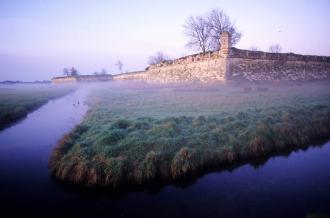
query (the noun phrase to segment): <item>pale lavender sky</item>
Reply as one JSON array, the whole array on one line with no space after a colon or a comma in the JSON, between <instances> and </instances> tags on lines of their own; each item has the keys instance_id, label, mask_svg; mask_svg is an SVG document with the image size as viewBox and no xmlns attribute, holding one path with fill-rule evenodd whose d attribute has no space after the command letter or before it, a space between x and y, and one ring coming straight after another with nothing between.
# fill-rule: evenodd
<instances>
[{"instance_id":1,"label":"pale lavender sky","mask_svg":"<svg viewBox=\"0 0 330 218\"><path fill-rule=\"evenodd\" d=\"M143 70L147 65L148 57L161 50L174 58L194 52L185 47L186 39L184 35L182 26L189 15L204 14L213 8L223 9L235 23L237 28L243 35L241 40L235 47L246 49L255 46L262 50L267 50L271 44L278 43L282 46L284 52L330 56L330 0L324 0L231 0L184 0L180 1L176 0L159 1L151 0L128 1L92 0L52 0L0 0L0 80L36 80L49 79L54 76L62 74L63 67L75 66L83 75L106 68L112 74L118 73L114 64L119 59L123 61L125 71Z\"/></svg>"}]
</instances>

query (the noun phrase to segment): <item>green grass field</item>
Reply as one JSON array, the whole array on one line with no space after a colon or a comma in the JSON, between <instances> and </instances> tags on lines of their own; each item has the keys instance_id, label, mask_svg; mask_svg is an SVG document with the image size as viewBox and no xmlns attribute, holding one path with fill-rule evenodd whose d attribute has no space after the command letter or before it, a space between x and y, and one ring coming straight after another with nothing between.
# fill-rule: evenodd
<instances>
[{"instance_id":1,"label":"green grass field","mask_svg":"<svg viewBox=\"0 0 330 218\"><path fill-rule=\"evenodd\" d=\"M27 116L28 113L38 108L52 99L63 96L74 89L72 87L46 84L34 85L28 84L30 85L0 85L0 130L5 128L17 121Z\"/></svg>"},{"instance_id":2,"label":"green grass field","mask_svg":"<svg viewBox=\"0 0 330 218\"><path fill-rule=\"evenodd\" d=\"M91 93L88 99L89 110L83 122L61 140L50 158L50 170L58 179L78 184L117 187L128 185L138 185L158 181L170 181L233 163L244 160L248 160L287 149L293 149L305 146L330 135L330 88L329 83L319 83L294 84L246 85L247 84L202 86L162 86L122 85L110 84Z\"/></svg>"}]
</instances>

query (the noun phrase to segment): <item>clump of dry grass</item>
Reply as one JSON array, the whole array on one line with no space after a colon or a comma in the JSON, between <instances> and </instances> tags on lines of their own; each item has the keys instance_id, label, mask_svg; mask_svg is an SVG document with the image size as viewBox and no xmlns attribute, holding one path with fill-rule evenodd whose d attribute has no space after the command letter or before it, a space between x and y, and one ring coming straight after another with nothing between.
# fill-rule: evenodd
<instances>
[{"instance_id":1,"label":"clump of dry grass","mask_svg":"<svg viewBox=\"0 0 330 218\"><path fill-rule=\"evenodd\" d=\"M144 182L147 182L152 180L156 178L157 177L159 161L155 152L156 151L151 151L147 153L144 160L140 163L138 168L136 169L135 176L136 181L140 184Z\"/></svg>"},{"instance_id":2,"label":"clump of dry grass","mask_svg":"<svg viewBox=\"0 0 330 218\"><path fill-rule=\"evenodd\" d=\"M192 173L196 171L198 167L198 163L199 163L198 157L196 154L196 150L194 149L190 149L186 147L183 147L176 153L172 161L171 165L171 169L172 177L175 178L182 177L190 173Z\"/></svg>"},{"instance_id":3,"label":"clump of dry grass","mask_svg":"<svg viewBox=\"0 0 330 218\"><path fill-rule=\"evenodd\" d=\"M222 158L224 161L225 162L230 163L234 162L237 157L236 157L237 155L233 149L234 148L225 146L221 154L222 154Z\"/></svg>"},{"instance_id":4,"label":"clump of dry grass","mask_svg":"<svg viewBox=\"0 0 330 218\"><path fill-rule=\"evenodd\" d=\"M59 162L62 158L68 151L73 144L72 144L73 142L70 134L66 134L63 138L61 138L57 145L53 150L50 157L49 161L49 165L52 170Z\"/></svg>"}]
</instances>

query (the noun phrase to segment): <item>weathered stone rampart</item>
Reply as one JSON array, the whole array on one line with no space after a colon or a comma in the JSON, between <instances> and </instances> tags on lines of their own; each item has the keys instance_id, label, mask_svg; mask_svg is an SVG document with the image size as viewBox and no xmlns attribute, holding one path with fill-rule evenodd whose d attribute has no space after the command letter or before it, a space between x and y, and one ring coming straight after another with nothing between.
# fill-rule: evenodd
<instances>
[{"instance_id":1,"label":"weathered stone rampart","mask_svg":"<svg viewBox=\"0 0 330 218\"><path fill-rule=\"evenodd\" d=\"M135 72L119 74L114 76L114 80L124 80L145 81L153 83L166 83L189 82L198 81L202 82L223 81L225 80L225 68L224 57L217 51L215 52L208 52L204 54L196 54L184 57L170 61L165 61L161 63L155 65L151 65L144 71Z\"/></svg>"},{"instance_id":2,"label":"weathered stone rampart","mask_svg":"<svg viewBox=\"0 0 330 218\"><path fill-rule=\"evenodd\" d=\"M219 55L212 54L212 56L206 58L205 55L193 56L186 59L181 60L177 60L172 63L161 66L150 66L146 72L146 80L150 82L168 83L185 82L195 82L193 81L207 82L224 81L226 69L225 59Z\"/></svg>"},{"instance_id":3,"label":"weathered stone rampart","mask_svg":"<svg viewBox=\"0 0 330 218\"><path fill-rule=\"evenodd\" d=\"M56 84L59 83L72 83L77 82L77 78L72 76L66 76L62 77L55 77L51 79L52 83Z\"/></svg>"},{"instance_id":4,"label":"weathered stone rampart","mask_svg":"<svg viewBox=\"0 0 330 218\"><path fill-rule=\"evenodd\" d=\"M330 79L330 57L305 55L301 55L290 53L270 53L266 52L242 50L234 48L232 48L227 60L228 64L228 80L239 81L306 81L317 80Z\"/></svg>"},{"instance_id":5,"label":"weathered stone rampart","mask_svg":"<svg viewBox=\"0 0 330 218\"><path fill-rule=\"evenodd\" d=\"M128 80L141 81L145 81L146 79L146 75L147 75L146 71L136 71L138 72L133 72L118 74L113 76L113 80Z\"/></svg>"},{"instance_id":6,"label":"weathered stone rampart","mask_svg":"<svg viewBox=\"0 0 330 218\"><path fill-rule=\"evenodd\" d=\"M113 80L113 76L111 75L105 74L107 75L87 75L71 76L55 77L51 79L52 83L65 83L82 82L96 82L109 81Z\"/></svg>"},{"instance_id":7,"label":"weathered stone rampart","mask_svg":"<svg viewBox=\"0 0 330 218\"><path fill-rule=\"evenodd\" d=\"M196 81L201 82L249 81L296 81L325 80L330 79L330 57L306 55L302 55L291 53L273 53L258 51L241 50L230 46L230 36L224 33L221 40L221 49L218 51L196 54L169 61L165 61L158 64L149 66L144 72L140 72L115 76L116 79L135 80L143 80L148 82L163 83L192 82Z\"/></svg>"},{"instance_id":8,"label":"weathered stone rampart","mask_svg":"<svg viewBox=\"0 0 330 218\"><path fill-rule=\"evenodd\" d=\"M125 80L144 81L152 83L171 83L194 82L203 82L207 83L214 82L239 81L300 81L323 80L330 80L330 57L306 55L302 55L291 53L273 53L258 51L243 50L231 47L230 42L230 35L227 33L223 33L221 39L221 47L219 51L215 51L191 55L149 66L145 71L142 71L120 74L104 78L97 76L63 77L58 77L51 80L55 82L90 81Z\"/></svg>"}]
</instances>

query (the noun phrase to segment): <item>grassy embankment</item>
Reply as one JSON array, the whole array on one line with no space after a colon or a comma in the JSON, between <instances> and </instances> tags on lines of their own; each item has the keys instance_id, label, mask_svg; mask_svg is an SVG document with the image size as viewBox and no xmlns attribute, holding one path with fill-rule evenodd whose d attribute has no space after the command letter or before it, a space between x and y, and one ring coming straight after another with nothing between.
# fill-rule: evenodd
<instances>
[{"instance_id":1,"label":"grassy embankment","mask_svg":"<svg viewBox=\"0 0 330 218\"><path fill-rule=\"evenodd\" d=\"M57 98L62 96L68 93L74 89L72 87L57 85L56 86L52 85L40 84L42 85L2 85L0 88L0 130L5 128L17 121L27 116L28 113L36 109L46 103L51 99Z\"/></svg>"},{"instance_id":2,"label":"grassy embankment","mask_svg":"<svg viewBox=\"0 0 330 218\"><path fill-rule=\"evenodd\" d=\"M90 95L88 104L90 108L83 122L61 140L50 158L50 168L53 175L60 180L86 185L108 186L117 188L129 185L138 185L158 181L167 181L193 175L214 167L218 167L244 160L248 160L286 149L294 149L308 145L316 140L330 136L330 89L329 84L310 83L302 85L273 85L261 88L256 86L246 87L238 86L202 87L194 88L190 87L144 88L111 88L96 91Z\"/></svg>"}]
</instances>

